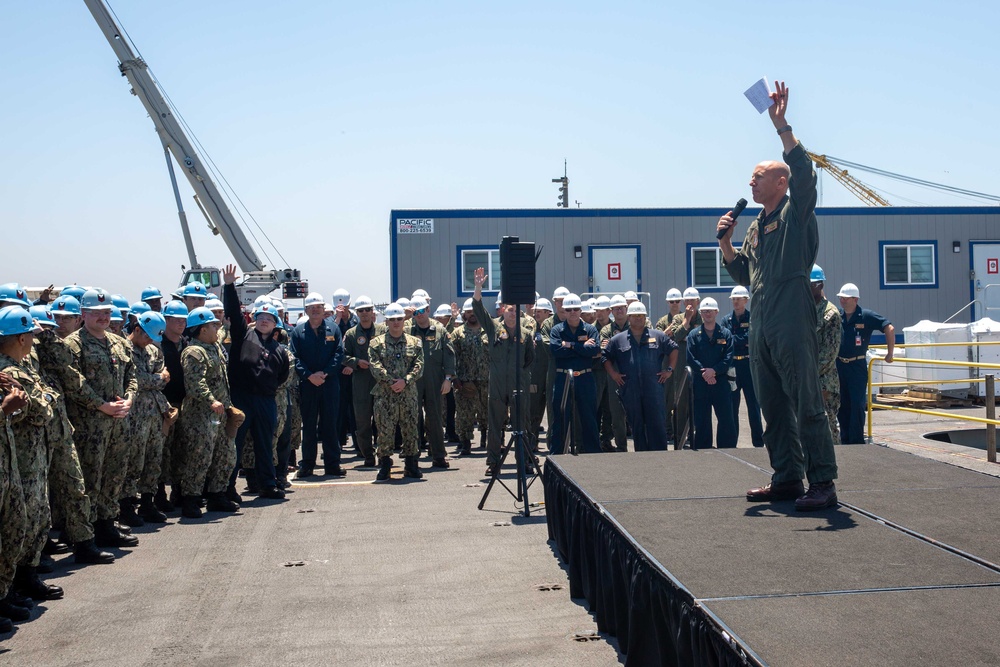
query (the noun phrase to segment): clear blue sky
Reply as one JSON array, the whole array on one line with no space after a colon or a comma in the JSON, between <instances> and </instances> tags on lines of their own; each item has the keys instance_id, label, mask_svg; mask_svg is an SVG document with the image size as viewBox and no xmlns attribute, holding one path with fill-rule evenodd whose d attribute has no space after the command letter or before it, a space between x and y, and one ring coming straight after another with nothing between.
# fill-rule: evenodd
<instances>
[{"instance_id":1,"label":"clear blue sky","mask_svg":"<svg viewBox=\"0 0 1000 667\"><path fill-rule=\"evenodd\" d=\"M755 162L780 156L780 144L766 116L758 116L741 93L759 77L782 78L791 88L789 120L809 150L933 181L985 192L1000 192L996 32L999 5L985 2L840 2L836 3L498 2L371 3L241 0L114 0L112 7L149 65L226 178L290 263L328 296L338 286L382 300L389 295L388 219L391 208L553 208L564 157L569 161L571 196L585 207L727 207L750 191L745 183ZM6 240L1 280L34 285L80 282L123 292L133 301L143 285L175 286L186 257L160 145L145 111L117 70L115 57L82 0L37 0L6 4L0 45L3 131L0 206ZM858 173L896 204L961 205L976 203ZM224 264L231 258L221 240L210 236L182 181L184 199L202 264ZM823 206L855 206L861 204L829 177L823 177Z\"/></svg>"}]
</instances>

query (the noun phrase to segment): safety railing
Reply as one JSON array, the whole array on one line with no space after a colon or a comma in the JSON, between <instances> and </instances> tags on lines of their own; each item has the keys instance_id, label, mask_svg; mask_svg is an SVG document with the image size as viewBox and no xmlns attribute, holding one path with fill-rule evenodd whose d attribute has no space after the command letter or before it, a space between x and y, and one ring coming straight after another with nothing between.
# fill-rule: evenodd
<instances>
[{"instance_id":1,"label":"safety railing","mask_svg":"<svg viewBox=\"0 0 1000 667\"><path fill-rule=\"evenodd\" d=\"M869 443L873 443L873 410L891 410L919 414L975 423L985 424L987 432L987 460L992 463L997 463L996 428L1000 423L996 418L995 376L1000 373L1000 363L991 363L971 361L953 361L905 357L886 362L884 357L873 357L867 364L867 437ZM967 385L985 383L985 394L986 418L941 411L875 402L872 398L872 390L876 387L901 387L951 384L963 384ZM920 365L944 367L985 369L993 372L981 377L923 380L902 379L897 381L881 382L873 382L873 367L876 362L887 365ZM996 342L983 342L928 343L896 345L896 348L975 346L991 346L1000 345L1000 341ZM871 346L873 350L888 349L883 346Z\"/></svg>"}]
</instances>

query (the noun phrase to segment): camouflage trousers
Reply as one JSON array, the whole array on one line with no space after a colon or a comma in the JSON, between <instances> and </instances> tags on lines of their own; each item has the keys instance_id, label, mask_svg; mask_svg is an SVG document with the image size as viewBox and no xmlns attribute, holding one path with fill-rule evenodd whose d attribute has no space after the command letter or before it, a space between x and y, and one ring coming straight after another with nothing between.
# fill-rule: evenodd
<instances>
[{"instance_id":1,"label":"camouflage trousers","mask_svg":"<svg viewBox=\"0 0 1000 667\"><path fill-rule=\"evenodd\" d=\"M419 451L417 427L418 409L418 399L415 386L411 384L400 394L374 396L374 414L378 438L376 454L379 458L391 456L394 448L396 428L398 425L402 439L402 453L404 457L419 456Z\"/></svg>"},{"instance_id":2,"label":"camouflage trousers","mask_svg":"<svg viewBox=\"0 0 1000 667\"><path fill-rule=\"evenodd\" d=\"M94 410L78 416L74 424L74 437L87 491L91 501L91 521L116 518L119 512L118 501L123 486L128 454L126 420L113 418Z\"/></svg>"},{"instance_id":3,"label":"camouflage trousers","mask_svg":"<svg viewBox=\"0 0 1000 667\"><path fill-rule=\"evenodd\" d=\"M824 391L823 396L825 409L834 443L841 443L838 416L841 402L839 392Z\"/></svg>"},{"instance_id":4,"label":"camouflage trousers","mask_svg":"<svg viewBox=\"0 0 1000 667\"><path fill-rule=\"evenodd\" d=\"M141 393L136 400L130 413L130 422L129 437L130 445L126 479L122 497L133 497L138 493L155 493L161 473L165 437L162 428L164 417L159 411L154 401L145 401Z\"/></svg>"},{"instance_id":5,"label":"camouflage trousers","mask_svg":"<svg viewBox=\"0 0 1000 667\"><path fill-rule=\"evenodd\" d=\"M0 598L6 596L13 581L16 568L19 562L26 533L27 516L16 457L13 450L13 440L0 433ZM0 420L6 420L5 416L0 413ZM5 429L6 425L0 424L0 429Z\"/></svg>"},{"instance_id":6,"label":"camouflage trousers","mask_svg":"<svg viewBox=\"0 0 1000 667\"><path fill-rule=\"evenodd\" d=\"M46 542L51 521L48 499L47 484L49 461L44 428L26 423L14 426L16 457L26 515L25 533L18 565L38 566L42 549Z\"/></svg>"},{"instance_id":7,"label":"camouflage trousers","mask_svg":"<svg viewBox=\"0 0 1000 667\"><path fill-rule=\"evenodd\" d=\"M290 406L290 446L292 450L297 450L301 447L302 441L302 433L303 423L301 410L301 406L299 398L298 387L294 387L290 394L289 402Z\"/></svg>"},{"instance_id":8,"label":"camouflage trousers","mask_svg":"<svg viewBox=\"0 0 1000 667\"><path fill-rule=\"evenodd\" d=\"M471 441L473 434L473 423L478 420L481 432L486 433L488 425L489 399L489 380L481 380L474 383L475 391L470 395L466 395L466 387L471 383L465 383L457 392L455 397L456 403L456 431L461 441Z\"/></svg>"},{"instance_id":9,"label":"camouflage trousers","mask_svg":"<svg viewBox=\"0 0 1000 667\"><path fill-rule=\"evenodd\" d=\"M206 407L198 404L189 404L184 407L178 422L179 429L178 440L184 451L184 470L179 480L183 496L201 496L203 492L216 493L225 491L236 462L235 439L227 436L224 425L225 415L218 415Z\"/></svg>"},{"instance_id":10,"label":"camouflage trousers","mask_svg":"<svg viewBox=\"0 0 1000 667\"><path fill-rule=\"evenodd\" d=\"M160 483L179 487L184 468L184 452L183 445L180 441L180 414L177 420L172 424L163 441L160 471Z\"/></svg>"},{"instance_id":11,"label":"camouflage trousers","mask_svg":"<svg viewBox=\"0 0 1000 667\"><path fill-rule=\"evenodd\" d=\"M64 401L61 397L53 405L56 416L46 427L46 437L49 453L48 488L51 513L53 526L62 528L67 540L74 543L88 540L94 537L91 521L92 504L85 485L84 477L73 436L73 429L66 413Z\"/></svg>"},{"instance_id":12,"label":"camouflage trousers","mask_svg":"<svg viewBox=\"0 0 1000 667\"><path fill-rule=\"evenodd\" d=\"M355 416L355 432L356 442L362 455L367 457L374 455L373 415L374 401L371 391L375 383L370 372L355 371L352 376L352 397Z\"/></svg>"}]
</instances>

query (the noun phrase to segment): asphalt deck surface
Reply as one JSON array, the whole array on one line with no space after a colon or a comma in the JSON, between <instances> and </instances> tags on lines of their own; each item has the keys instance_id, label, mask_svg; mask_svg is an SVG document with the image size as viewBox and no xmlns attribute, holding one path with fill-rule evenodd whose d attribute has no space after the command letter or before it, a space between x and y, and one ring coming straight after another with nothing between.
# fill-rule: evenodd
<instances>
[{"instance_id":1,"label":"asphalt deck surface","mask_svg":"<svg viewBox=\"0 0 1000 667\"><path fill-rule=\"evenodd\" d=\"M613 637L599 635L583 601L568 598L566 576L547 538L543 507L535 507L527 520L502 486L493 489L483 511L476 509L486 485L484 450L474 448L472 457L453 459L451 470L432 470L423 458L424 480L403 480L398 459L390 483L374 483L376 470L359 468L361 459L347 458L347 479L320 478L296 483L285 502L266 502L248 497L237 515L208 514L200 521L180 519L175 511L166 526L137 528L139 547L121 552L113 565L76 567L68 555L57 555L57 570L44 578L65 588L65 599L37 604L31 621L18 624L14 633L0 636L0 665L287 665L346 664L369 665L615 665L625 662ZM1000 465L987 463L984 450L922 439L924 432L978 426L899 412L880 412L875 415L875 442L1000 477ZM749 445L749 426L741 413L741 447ZM532 503L542 502L541 480L528 491ZM982 407L948 411L983 416Z\"/></svg>"}]
</instances>

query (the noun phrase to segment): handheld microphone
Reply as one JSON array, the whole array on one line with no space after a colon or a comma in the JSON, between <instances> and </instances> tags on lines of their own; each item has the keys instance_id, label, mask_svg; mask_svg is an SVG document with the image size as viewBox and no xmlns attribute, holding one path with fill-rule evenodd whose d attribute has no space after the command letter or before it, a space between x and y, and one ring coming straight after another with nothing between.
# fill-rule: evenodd
<instances>
[{"instance_id":1,"label":"handheld microphone","mask_svg":"<svg viewBox=\"0 0 1000 667\"><path fill-rule=\"evenodd\" d=\"M746 207L748 203L745 198L740 198L733 208L731 217L734 223L738 217ZM717 240L721 240L729 230L729 228L721 230L717 233Z\"/></svg>"}]
</instances>

